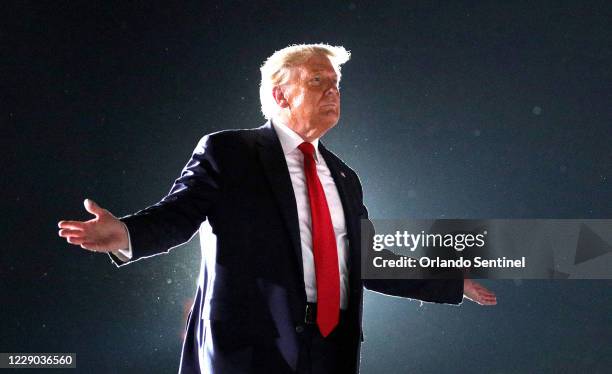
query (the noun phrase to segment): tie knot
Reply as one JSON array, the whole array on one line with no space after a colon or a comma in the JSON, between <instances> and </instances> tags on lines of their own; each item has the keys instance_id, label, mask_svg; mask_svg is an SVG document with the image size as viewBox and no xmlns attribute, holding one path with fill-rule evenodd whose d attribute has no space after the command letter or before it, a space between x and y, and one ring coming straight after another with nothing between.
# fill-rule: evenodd
<instances>
[{"instance_id":1,"label":"tie knot","mask_svg":"<svg viewBox=\"0 0 612 374\"><path fill-rule=\"evenodd\" d=\"M308 156L313 157L315 150L314 146L311 143L307 142L302 142L298 147L305 156Z\"/></svg>"}]
</instances>

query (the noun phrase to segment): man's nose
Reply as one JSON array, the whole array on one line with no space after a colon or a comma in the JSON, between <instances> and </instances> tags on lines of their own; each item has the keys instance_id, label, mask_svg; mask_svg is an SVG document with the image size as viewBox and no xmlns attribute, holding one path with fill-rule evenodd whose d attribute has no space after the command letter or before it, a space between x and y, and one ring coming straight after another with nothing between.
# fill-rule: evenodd
<instances>
[{"instance_id":1,"label":"man's nose","mask_svg":"<svg viewBox=\"0 0 612 374\"><path fill-rule=\"evenodd\" d=\"M326 91L326 95L329 95L334 94L339 95L339 89L335 84L331 84L327 89Z\"/></svg>"}]
</instances>

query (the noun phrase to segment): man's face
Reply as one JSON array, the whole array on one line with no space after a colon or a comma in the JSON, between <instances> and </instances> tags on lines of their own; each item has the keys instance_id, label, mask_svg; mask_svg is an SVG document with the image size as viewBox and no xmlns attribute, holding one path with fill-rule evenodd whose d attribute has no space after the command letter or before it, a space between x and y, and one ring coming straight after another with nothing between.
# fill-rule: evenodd
<instances>
[{"instance_id":1,"label":"man's face","mask_svg":"<svg viewBox=\"0 0 612 374\"><path fill-rule=\"evenodd\" d=\"M299 66L294 68L291 73L290 78L283 91L290 112L288 120L290 126L303 137L310 138L320 137L338 122L340 114L340 97L337 73L328 58L324 56L315 55Z\"/></svg>"}]
</instances>

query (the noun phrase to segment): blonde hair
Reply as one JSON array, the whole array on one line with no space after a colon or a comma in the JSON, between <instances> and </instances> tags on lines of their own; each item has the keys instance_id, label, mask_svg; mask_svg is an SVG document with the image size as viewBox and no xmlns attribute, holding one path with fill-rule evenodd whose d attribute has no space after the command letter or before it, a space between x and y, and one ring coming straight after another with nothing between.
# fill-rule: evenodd
<instances>
[{"instance_id":1,"label":"blonde hair","mask_svg":"<svg viewBox=\"0 0 612 374\"><path fill-rule=\"evenodd\" d=\"M275 100L273 94L273 87L286 83L289 78L291 69L302 64L315 55L320 55L328 57L338 75L338 82L340 79L340 66L350 59L350 52L346 50L343 46L333 46L326 44L319 43L317 44L302 44L289 46L275 52L264 62L260 69L261 73L260 92L261 111L266 119L271 119L277 115L280 109Z\"/></svg>"}]
</instances>

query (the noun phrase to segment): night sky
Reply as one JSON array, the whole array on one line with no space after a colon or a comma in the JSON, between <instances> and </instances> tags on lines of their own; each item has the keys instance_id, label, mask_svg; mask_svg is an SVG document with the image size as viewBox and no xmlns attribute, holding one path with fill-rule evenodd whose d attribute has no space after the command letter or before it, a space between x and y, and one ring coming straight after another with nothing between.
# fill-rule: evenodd
<instances>
[{"instance_id":1,"label":"night sky","mask_svg":"<svg viewBox=\"0 0 612 374\"><path fill-rule=\"evenodd\" d=\"M197 238L167 255L116 269L107 256L87 252L56 237L58 219L89 219L81 203L87 196L120 217L157 202L169 189L201 136L221 129L258 127L265 121L259 110L259 66L272 52L293 43L322 42L345 46L353 55L342 71L342 115L339 123L322 141L359 173L372 218L612 218L612 3L608 1L423 2L200 2L196 5L153 6L148 2L89 2L85 3L19 1L5 8L0 26L0 120L2 131L2 249L0 253L0 352L77 352L77 373L172 373L178 368L186 308L194 292L200 256ZM486 308L465 302L461 307L429 304L366 293L362 373L604 373L612 366L612 281L507 281L483 281L498 294L498 306Z\"/></svg>"}]
</instances>

